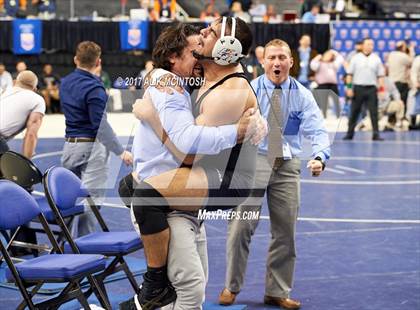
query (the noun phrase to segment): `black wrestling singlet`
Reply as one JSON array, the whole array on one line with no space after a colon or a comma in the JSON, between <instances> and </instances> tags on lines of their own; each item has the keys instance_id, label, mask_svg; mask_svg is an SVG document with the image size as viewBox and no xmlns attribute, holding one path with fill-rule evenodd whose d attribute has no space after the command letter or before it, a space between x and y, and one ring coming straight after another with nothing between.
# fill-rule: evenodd
<instances>
[{"instance_id":1,"label":"black wrestling singlet","mask_svg":"<svg viewBox=\"0 0 420 310\"><path fill-rule=\"evenodd\" d=\"M199 162L199 166L203 167L206 171L216 169L220 179L217 185L209 181L209 185L215 188L209 188L210 192L210 196L229 197L248 196L253 184L256 168L257 146L254 146L249 143L236 144L232 149L227 149L216 155L205 155ZM234 73L226 76L208 89L197 101L193 107L193 113L195 117L199 116L203 99L213 90L224 83L228 79L237 77L246 79L249 83L244 73ZM237 205L244 199L241 199L233 205Z\"/></svg>"}]
</instances>

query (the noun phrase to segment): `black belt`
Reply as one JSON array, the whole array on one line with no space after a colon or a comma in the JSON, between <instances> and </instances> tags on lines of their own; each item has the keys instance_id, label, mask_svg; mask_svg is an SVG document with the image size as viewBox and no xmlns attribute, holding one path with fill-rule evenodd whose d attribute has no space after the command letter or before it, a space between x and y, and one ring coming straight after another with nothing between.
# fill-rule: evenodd
<instances>
[{"instance_id":1,"label":"black belt","mask_svg":"<svg viewBox=\"0 0 420 310\"><path fill-rule=\"evenodd\" d=\"M375 85L360 85L356 84L353 86L357 87L355 86L359 87L368 88L373 87L377 88L376 87Z\"/></svg>"},{"instance_id":2,"label":"black belt","mask_svg":"<svg viewBox=\"0 0 420 310\"><path fill-rule=\"evenodd\" d=\"M66 140L65 141L70 143L87 142L95 142L95 138L81 137L68 137L64 139Z\"/></svg>"}]
</instances>

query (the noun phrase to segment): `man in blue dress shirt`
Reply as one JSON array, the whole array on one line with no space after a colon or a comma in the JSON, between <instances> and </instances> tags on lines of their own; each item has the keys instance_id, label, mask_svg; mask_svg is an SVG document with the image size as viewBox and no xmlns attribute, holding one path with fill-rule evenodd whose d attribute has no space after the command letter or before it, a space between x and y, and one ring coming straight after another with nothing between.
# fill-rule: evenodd
<instances>
[{"instance_id":1,"label":"man in blue dress shirt","mask_svg":"<svg viewBox=\"0 0 420 310\"><path fill-rule=\"evenodd\" d=\"M299 157L303 155L302 144L302 137L309 139L312 145L312 158L307 165L314 177L320 175L330 154L330 144L322 115L311 92L288 74L293 64L290 48L286 42L276 39L266 44L264 54L264 64L265 74L252 81L252 86L256 92L263 116L268 120L270 130L267 136L259 146L257 161L257 169L254 188L266 190L272 234L267 262L266 283L264 300L266 304L278 306L288 309L298 309L301 303L290 298L290 292L292 288L296 255L295 248L295 228L300 200L300 175L301 163ZM259 220L246 221L233 219L229 223L227 245L227 266L225 286L219 298L220 304L229 305L233 303L242 286L245 274L251 239ZM259 199L248 201L237 208L239 212L260 210L263 196Z\"/></svg>"},{"instance_id":2,"label":"man in blue dress shirt","mask_svg":"<svg viewBox=\"0 0 420 310\"><path fill-rule=\"evenodd\" d=\"M130 152L125 151L108 122L106 118L106 106L108 98L104 87L99 77L94 74L101 63L101 49L95 42L85 41L78 44L74 61L77 69L62 79L60 90L61 107L65 117L66 128L65 137L65 143L61 160L63 166L72 171L80 178L92 197L97 199L104 197L106 180L107 181L109 152L115 153L128 165L132 165L132 156ZM78 236L82 236L94 231L96 222L92 212L88 209L84 214L79 216L78 227ZM72 230L75 237L75 228L73 224Z\"/></svg>"}]
</instances>

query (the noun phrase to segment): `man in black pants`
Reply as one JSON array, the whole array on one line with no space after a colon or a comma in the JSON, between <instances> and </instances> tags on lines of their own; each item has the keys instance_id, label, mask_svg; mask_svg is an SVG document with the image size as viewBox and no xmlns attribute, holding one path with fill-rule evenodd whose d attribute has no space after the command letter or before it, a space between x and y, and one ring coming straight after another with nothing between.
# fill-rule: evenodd
<instances>
[{"instance_id":1,"label":"man in black pants","mask_svg":"<svg viewBox=\"0 0 420 310\"><path fill-rule=\"evenodd\" d=\"M352 140L354 135L355 127L362 109L363 104L366 104L370 114L372 124L373 132L372 140L380 141L383 140L379 135L378 122L378 92L380 97L385 92L384 83L384 67L381 60L377 54L373 53L374 45L373 39L365 38L362 45L362 52L358 53L352 58L347 72L346 87L346 93L348 97L353 98L351 106L351 112L349 120L348 130L344 140Z\"/></svg>"}]
</instances>

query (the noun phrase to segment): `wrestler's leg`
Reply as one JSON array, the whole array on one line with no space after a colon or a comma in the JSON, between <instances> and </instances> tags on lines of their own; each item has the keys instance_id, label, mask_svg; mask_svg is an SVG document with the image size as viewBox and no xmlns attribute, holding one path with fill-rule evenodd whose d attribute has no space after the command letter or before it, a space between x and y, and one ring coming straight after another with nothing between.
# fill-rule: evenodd
<instances>
[{"instance_id":1,"label":"wrestler's leg","mask_svg":"<svg viewBox=\"0 0 420 310\"><path fill-rule=\"evenodd\" d=\"M157 190L168 202L171 209L185 211L198 211L204 204L208 195L208 183L206 174L203 168L199 167L187 168L189 167L184 167L175 169L147 179L144 181Z\"/></svg>"}]
</instances>

